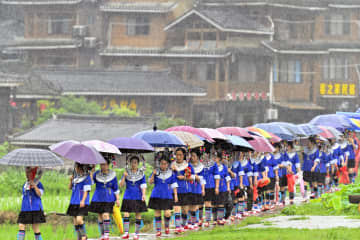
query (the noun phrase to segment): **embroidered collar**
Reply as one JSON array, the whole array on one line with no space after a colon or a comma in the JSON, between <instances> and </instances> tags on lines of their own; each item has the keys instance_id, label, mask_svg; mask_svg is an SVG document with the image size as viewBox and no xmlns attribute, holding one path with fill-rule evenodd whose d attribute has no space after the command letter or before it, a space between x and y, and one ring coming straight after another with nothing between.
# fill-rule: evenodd
<instances>
[{"instance_id":1,"label":"embroidered collar","mask_svg":"<svg viewBox=\"0 0 360 240\"><path fill-rule=\"evenodd\" d=\"M204 161L203 164L205 168L210 168L214 166L215 165L215 161L211 160L207 161Z\"/></svg>"},{"instance_id":2,"label":"embroidered collar","mask_svg":"<svg viewBox=\"0 0 360 240\"><path fill-rule=\"evenodd\" d=\"M333 150L337 150L335 149L339 148L339 144L336 142L332 147Z\"/></svg>"},{"instance_id":3,"label":"embroidered collar","mask_svg":"<svg viewBox=\"0 0 360 240\"><path fill-rule=\"evenodd\" d=\"M26 190L30 190L30 182L28 181L27 180L24 186L25 191ZM34 180L34 183L37 185L39 182L39 180Z\"/></svg>"},{"instance_id":4,"label":"embroidered collar","mask_svg":"<svg viewBox=\"0 0 360 240\"><path fill-rule=\"evenodd\" d=\"M347 143L345 140L340 146L341 146L341 150L342 149L346 148L348 144Z\"/></svg>"},{"instance_id":5,"label":"embroidered collar","mask_svg":"<svg viewBox=\"0 0 360 240\"><path fill-rule=\"evenodd\" d=\"M140 180L144 177L144 173L142 169L138 169L136 173L135 173L130 170L128 172L128 176L125 178L129 181L135 182Z\"/></svg>"},{"instance_id":6,"label":"embroidered collar","mask_svg":"<svg viewBox=\"0 0 360 240\"><path fill-rule=\"evenodd\" d=\"M164 170L166 171L161 171L159 168L157 171L156 177L162 180L166 180L170 178L172 175L172 170L170 169Z\"/></svg>"},{"instance_id":7,"label":"embroidered collar","mask_svg":"<svg viewBox=\"0 0 360 240\"><path fill-rule=\"evenodd\" d=\"M232 167L237 168L239 166L240 162L237 160L236 160L232 163Z\"/></svg>"},{"instance_id":8,"label":"embroidered collar","mask_svg":"<svg viewBox=\"0 0 360 240\"><path fill-rule=\"evenodd\" d=\"M78 184L84 181L85 181L85 179L89 176L87 175L80 175L82 176L77 176L73 179L73 183L76 184Z\"/></svg>"},{"instance_id":9,"label":"embroidered collar","mask_svg":"<svg viewBox=\"0 0 360 240\"><path fill-rule=\"evenodd\" d=\"M248 161L245 159L244 159L240 161L242 167L245 167L247 165Z\"/></svg>"},{"instance_id":10,"label":"embroidered collar","mask_svg":"<svg viewBox=\"0 0 360 240\"><path fill-rule=\"evenodd\" d=\"M186 163L185 159L182 163L177 163L175 160L172 164L172 166L176 166L175 167L178 172L185 170L188 166L189 165L187 161Z\"/></svg>"},{"instance_id":11,"label":"embroidered collar","mask_svg":"<svg viewBox=\"0 0 360 240\"><path fill-rule=\"evenodd\" d=\"M296 153L295 151L291 152L288 152L287 154L289 158L291 158L295 157Z\"/></svg>"},{"instance_id":12,"label":"embroidered collar","mask_svg":"<svg viewBox=\"0 0 360 240\"><path fill-rule=\"evenodd\" d=\"M201 172L202 170L203 172L204 166L201 162L197 162L199 163L197 165L193 165L192 163L192 165L194 169L195 174L197 174Z\"/></svg>"},{"instance_id":13,"label":"embroidered collar","mask_svg":"<svg viewBox=\"0 0 360 240\"><path fill-rule=\"evenodd\" d=\"M310 149L307 148L303 151L308 155L314 154L317 150L317 149L315 146L314 148L310 150Z\"/></svg>"},{"instance_id":14,"label":"embroidered collar","mask_svg":"<svg viewBox=\"0 0 360 240\"><path fill-rule=\"evenodd\" d=\"M221 162L219 166L219 164L217 164L219 172L222 172L224 168L224 166Z\"/></svg>"},{"instance_id":15,"label":"embroidered collar","mask_svg":"<svg viewBox=\"0 0 360 240\"><path fill-rule=\"evenodd\" d=\"M96 175L96 179L97 181L105 184L111 181L116 177L116 173L114 171L110 170L109 171L107 174L102 173L104 172L99 171Z\"/></svg>"},{"instance_id":16,"label":"embroidered collar","mask_svg":"<svg viewBox=\"0 0 360 240\"><path fill-rule=\"evenodd\" d=\"M270 160L272 156L271 154L266 154L265 156L266 160Z\"/></svg>"},{"instance_id":17,"label":"embroidered collar","mask_svg":"<svg viewBox=\"0 0 360 240\"><path fill-rule=\"evenodd\" d=\"M282 153L278 152L274 154L274 159L278 160L279 159L281 158L281 154Z\"/></svg>"}]
</instances>

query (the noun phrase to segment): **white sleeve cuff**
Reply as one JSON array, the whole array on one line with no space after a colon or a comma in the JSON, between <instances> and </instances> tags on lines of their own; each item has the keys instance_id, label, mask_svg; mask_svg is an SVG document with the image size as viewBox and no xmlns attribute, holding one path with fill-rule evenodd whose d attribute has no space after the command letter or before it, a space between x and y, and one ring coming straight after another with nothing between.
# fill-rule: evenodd
<instances>
[{"instance_id":1,"label":"white sleeve cuff","mask_svg":"<svg viewBox=\"0 0 360 240\"><path fill-rule=\"evenodd\" d=\"M83 190L86 192L91 191L91 185L84 185Z\"/></svg>"},{"instance_id":2,"label":"white sleeve cuff","mask_svg":"<svg viewBox=\"0 0 360 240\"><path fill-rule=\"evenodd\" d=\"M348 152L346 152L345 155L348 156L351 154Z\"/></svg>"},{"instance_id":3,"label":"white sleeve cuff","mask_svg":"<svg viewBox=\"0 0 360 240\"><path fill-rule=\"evenodd\" d=\"M177 182L173 182L175 183L171 184L171 188L173 189L178 188L178 183Z\"/></svg>"},{"instance_id":4,"label":"white sleeve cuff","mask_svg":"<svg viewBox=\"0 0 360 240\"><path fill-rule=\"evenodd\" d=\"M279 168L278 164L277 166L273 167L273 170L278 170Z\"/></svg>"},{"instance_id":5,"label":"white sleeve cuff","mask_svg":"<svg viewBox=\"0 0 360 240\"><path fill-rule=\"evenodd\" d=\"M142 185L141 183L140 188L143 189L147 188L147 184L145 183L143 184Z\"/></svg>"},{"instance_id":6,"label":"white sleeve cuff","mask_svg":"<svg viewBox=\"0 0 360 240\"><path fill-rule=\"evenodd\" d=\"M225 178L227 182L231 181L231 177L230 176L226 176L226 178Z\"/></svg>"},{"instance_id":7,"label":"white sleeve cuff","mask_svg":"<svg viewBox=\"0 0 360 240\"><path fill-rule=\"evenodd\" d=\"M297 163L295 164L296 168L300 168L300 163Z\"/></svg>"},{"instance_id":8,"label":"white sleeve cuff","mask_svg":"<svg viewBox=\"0 0 360 240\"><path fill-rule=\"evenodd\" d=\"M203 177L200 182L202 186L203 185L206 185L206 181Z\"/></svg>"},{"instance_id":9,"label":"white sleeve cuff","mask_svg":"<svg viewBox=\"0 0 360 240\"><path fill-rule=\"evenodd\" d=\"M214 175L214 179L220 179L220 175Z\"/></svg>"},{"instance_id":10,"label":"white sleeve cuff","mask_svg":"<svg viewBox=\"0 0 360 240\"><path fill-rule=\"evenodd\" d=\"M246 175L245 174L245 172L243 171L241 171L237 174L240 176Z\"/></svg>"},{"instance_id":11,"label":"white sleeve cuff","mask_svg":"<svg viewBox=\"0 0 360 240\"><path fill-rule=\"evenodd\" d=\"M40 196L42 196L44 192L44 190L43 189L39 189L40 191Z\"/></svg>"},{"instance_id":12,"label":"white sleeve cuff","mask_svg":"<svg viewBox=\"0 0 360 240\"><path fill-rule=\"evenodd\" d=\"M115 195L120 194L120 190L118 190L114 192Z\"/></svg>"},{"instance_id":13,"label":"white sleeve cuff","mask_svg":"<svg viewBox=\"0 0 360 240\"><path fill-rule=\"evenodd\" d=\"M332 164L336 164L337 163L337 159L333 159L330 163Z\"/></svg>"},{"instance_id":14,"label":"white sleeve cuff","mask_svg":"<svg viewBox=\"0 0 360 240\"><path fill-rule=\"evenodd\" d=\"M269 170L269 167L267 166L266 165L265 169L268 173Z\"/></svg>"},{"instance_id":15,"label":"white sleeve cuff","mask_svg":"<svg viewBox=\"0 0 360 240\"><path fill-rule=\"evenodd\" d=\"M326 167L330 167L330 163L328 163L327 162Z\"/></svg>"},{"instance_id":16,"label":"white sleeve cuff","mask_svg":"<svg viewBox=\"0 0 360 240\"><path fill-rule=\"evenodd\" d=\"M253 176L258 177L259 175L259 173L258 172L254 172L253 175Z\"/></svg>"},{"instance_id":17,"label":"white sleeve cuff","mask_svg":"<svg viewBox=\"0 0 360 240\"><path fill-rule=\"evenodd\" d=\"M253 176L253 173L252 172L248 172L247 175L249 177Z\"/></svg>"},{"instance_id":18,"label":"white sleeve cuff","mask_svg":"<svg viewBox=\"0 0 360 240\"><path fill-rule=\"evenodd\" d=\"M191 178L194 182L196 178L196 175L192 175Z\"/></svg>"},{"instance_id":19,"label":"white sleeve cuff","mask_svg":"<svg viewBox=\"0 0 360 240\"><path fill-rule=\"evenodd\" d=\"M320 159L318 157L316 160L315 158L315 162L320 163Z\"/></svg>"}]
</instances>

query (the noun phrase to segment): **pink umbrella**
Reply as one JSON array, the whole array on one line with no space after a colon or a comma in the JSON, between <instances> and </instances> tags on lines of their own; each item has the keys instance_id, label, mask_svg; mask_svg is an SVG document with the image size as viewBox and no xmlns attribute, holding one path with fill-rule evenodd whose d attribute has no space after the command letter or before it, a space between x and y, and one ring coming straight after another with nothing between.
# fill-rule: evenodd
<instances>
[{"instance_id":1,"label":"pink umbrella","mask_svg":"<svg viewBox=\"0 0 360 240\"><path fill-rule=\"evenodd\" d=\"M328 139L332 139L337 137L328 129L322 126L317 126L322 130L324 131L318 134L320 135L320 136L325 138Z\"/></svg>"},{"instance_id":2,"label":"pink umbrella","mask_svg":"<svg viewBox=\"0 0 360 240\"><path fill-rule=\"evenodd\" d=\"M121 153L119 149L114 145L109 143L98 140L89 140L91 141L86 141L82 142L84 145L91 146L97 150L97 151L105 153L119 154L120 155Z\"/></svg>"},{"instance_id":3,"label":"pink umbrella","mask_svg":"<svg viewBox=\"0 0 360 240\"><path fill-rule=\"evenodd\" d=\"M282 141L282 139L274 134L269 132L269 134L273 137L269 140L273 143L277 143Z\"/></svg>"},{"instance_id":4,"label":"pink umbrella","mask_svg":"<svg viewBox=\"0 0 360 240\"><path fill-rule=\"evenodd\" d=\"M197 135L201 137L206 139L206 140L210 142L214 142L210 135L203 130L189 126L177 126L166 129L165 131L171 132L172 131L179 131L188 132L192 134Z\"/></svg>"},{"instance_id":5,"label":"pink umbrella","mask_svg":"<svg viewBox=\"0 0 360 240\"><path fill-rule=\"evenodd\" d=\"M215 129L207 128L199 128L208 134L212 139L225 140L225 141L229 139L223 134Z\"/></svg>"},{"instance_id":6,"label":"pink umbrella","mask_svg":"<svg viewBox=\"0 0 360 240\"><path fill-rule=\"evenodd\" d=\"M223 127L215 129L222 133L228 135L233 135L242 137L246 139L252 139L252 137L246 129L238 127Z\"/></svg>"},{"instance_id":7,"label":"pink umbrella","mask_svg":"<svg viewBox=\"0 0 360 240\"><path fill-rule=\"evenodd\" d=\"M260 152L274 152L275 150L273 146L263 137L257 136L253 136L253 140L249 140L248 142L252 145L255 150L255 151Z\"/></svg>"}]
</instances>

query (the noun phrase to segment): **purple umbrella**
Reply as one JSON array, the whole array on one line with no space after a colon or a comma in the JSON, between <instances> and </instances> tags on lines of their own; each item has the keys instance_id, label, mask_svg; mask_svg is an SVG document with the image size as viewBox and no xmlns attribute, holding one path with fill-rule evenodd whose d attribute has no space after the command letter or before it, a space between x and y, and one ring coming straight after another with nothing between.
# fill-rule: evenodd
<instances>
[{"instance_id":1,"label":"purple umbrella","mask_svg":"<svg viewBox=\"0 0 360 240\"><path fill-rule=\"evenodd\" d=\"M341 131L346 130L344 129L352 128L352 126L350 122L350 120L348 120L346 116L338 114L327 114L325 115L320 115L312 119L309 123L318 126L327 126L335 128Z\"/></svg>"},{"instance_id":2,"label":"purple umbrella","mask_svg":"<svg viewBox=\"0 0 360 240\"><path fill-rule=\"evenodd\" d=\"M63 157L76 162L83 164L96 164L105 163L105 161L101 154L93 147L82 144L75 141L65 141L57 144L55 144L49 147L51 151L58 154Z\"/></svg>"},{"instance_id":3,"label":"purple umbrella","mask_svg":"<svg viewBox=\"0 0 360 240\"><path fill-rule=\"evenodd\" d=\"M154 148L146 142L140 139L134 138L124 137L120 137L111 140L108 142L116 146L121 152L126 153L146 153L153 152L154 150Z\"/></svg>"}]
</instances>

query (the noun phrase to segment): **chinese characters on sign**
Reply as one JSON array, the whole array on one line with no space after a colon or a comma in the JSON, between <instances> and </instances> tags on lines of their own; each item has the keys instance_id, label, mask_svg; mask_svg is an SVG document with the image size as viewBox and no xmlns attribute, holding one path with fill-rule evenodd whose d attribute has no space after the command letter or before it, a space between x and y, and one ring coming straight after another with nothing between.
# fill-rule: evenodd
<instances>
[{"instance_id":1,"label":"chinese characters on sign","mask_svg":"<svg viewBox=\"0 0 360 240\"><path fill-rule=\"evenodd\" d=\"M325 96L356 96L356 85L352 83L351 84L345 83L321 83L320 86L320 95Z\"/></svg>"},{"instance_id":2,"label":"chinese characters on sign","mask_svg":"<svg viewBox=\"0 0 360 240\"><path fill-rule=\"evenodd\" d=\"M133 99L129 102L126 100L120 100L118 103L115 98L110 100L103 100L102 107L103 110L105 110L109 108L113 108L117 106L124 107L126 107L132 110L136 111L137 107L136 101Z\"/></svg>"}]
</instances>

